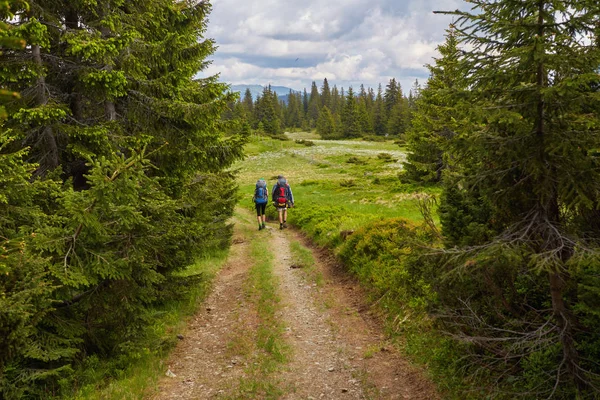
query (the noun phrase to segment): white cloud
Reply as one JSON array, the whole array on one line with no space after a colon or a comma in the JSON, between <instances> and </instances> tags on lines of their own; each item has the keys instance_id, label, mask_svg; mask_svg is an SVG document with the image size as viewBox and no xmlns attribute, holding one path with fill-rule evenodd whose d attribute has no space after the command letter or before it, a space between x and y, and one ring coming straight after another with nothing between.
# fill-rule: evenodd
<instances>
[{"instance_id":1,"label":"white cloud","mask_svg":"<svg viewBox=\"0 0 600 400\"><path fill-rule=\"evenodd\" d=\"M443 42L445 30L451 17L433 14L433 10L453 10L463 5L461 0L313 0L212 0L213 11L209 19L207 36L215 39L219 48L213 58L214 62L203 74L220 73L221 80L230 83L247 83L289 85L296 89L310 88L310 81L321 81L325 78L339 86L386 83L392 77L396 77L407 91L417 76L422 81L428 75L424 64L432 62L436 46Z\"/></svg>"}]
</instances>

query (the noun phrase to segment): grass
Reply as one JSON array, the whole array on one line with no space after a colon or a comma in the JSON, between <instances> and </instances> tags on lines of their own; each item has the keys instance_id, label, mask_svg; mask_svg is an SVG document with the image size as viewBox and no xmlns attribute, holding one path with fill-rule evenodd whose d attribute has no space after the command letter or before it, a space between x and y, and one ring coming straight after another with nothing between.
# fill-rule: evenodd
<instances>
[{"instance_id":1,"label":"grass","mask_svg":"<svg viewBox=\"0 0 600 400\"><path fill-rule=\"evenodd\" d=\"M140 333L140 342L136 345L136 350L128 353L125 357L115 361L101 361L96 357L88 357L85 364L78 372L79 376L79 384L69 390L64 398L80 400L116 400L143 399L153 390L158 380L165 372L164 359L177 340L176 335L185 329L187 317L194 314L200 302L204 300L209 291L213 278L227 258L228 251L216 251L204 256L179 274L181 276L204 275L200 285L193 286L191 291L183 300L169 302L161 307L157 307L152 310L153 323L147 327L145 332ZM115 367L116 362L127 367Z\"/></svg>"},{"instance_id":2,"label":"grass","mask_svg":"<svg viewBox=\"0 0 600 400\"><path fill-rule=\"evenodd\" d=\"M318 287L323 287L324 279L322 274L316 267L314 258L311 250L302 245L299 241L292 241L290 244L290 248L292 256L292 265L298 268L302 268L306 277Z\"/></svg>"},{"instance_id":3,"label":"grass","mask_svg":"<svg viewBox=\"0 0 600 400\"><path fill-rule=\"evenodd\" d=\"M297 225L318 244L327 246L339 255L345 241L342 231L352 232L380 223L386 228L386 221L398 218L409 220L415 227L423 222L418 199L423 196L438 197L442 190L434 185L407 184L401 181L402 165L407 150L394 142L370 142L361 140L325 141L310 133L287 134L292 140L285 142L253 141L248 145L249 157L236 166L245 204L251 207L251 199L256 179L263 176L271 186L275 180L269 178L282 174L286 176L293 190L297 207L289 211L288 222ZM415 363L423 367L447 398L464 398L465 383L457 370L461 354L455 343L435 330L425 312L411 312L415 299L406 294L404 303L396 298L380 302L377 306L389 320L389 334L394 337L398 347ZM375 260L365 260L371 264L360 267L381 284L378 290L368 279L361 281L369 292L380 297L385 288L384 272ZM291 243L295 262L309 272L311 263L307 250L299 243ZM379 248L398 234L389 229L380 239L374 231L361 245ZM388 249L390 253L384 255L383 260L391 260L386 270L404 272L393 261L402 262L394 252L399 249ZM366 358L374 357L380 347L370 347L362 354ZM367 398L376 398L379 394L374 387L367 391ZM305 146L293 140L311 140L315 146ZM440 223L434 210L434 223ZM407 279L407 285L420 285ZM356 250L347 249L354 258ZM401 330L397 323L398 319L402 321ZM355 378L364 379L359 372ZM408 289L423 289L417 286Z\"/></svg>"},{"instance_id":4,"label":"grass","mask_svg":"<svg viewBox=\"0 0 600 400\"><path fill-rule=\"evenodd\" d=\"M276 182L272 177L282 174L288 178L298 205L325 207L343 205L354 217L345 221L339 230L352 230L376 219L400 217L418 222L422 220L418 205L418 195L422 193L433 195L439 194L439 189L435 187L418 186L402 184L398 176L405 158L405 151L391 141L381 142L371 142L358 140L346 141L326 141L318 139L313 133L289 133L290 141L283 142L264 138L254 138L246 147L248 158L234 167L238 171L242 205L250 207L255 183L258 178L264 177L270 186ZM294 140L312 140L316 145L309 147L294 142ZM294 210L291 210L289 220L293 223ZM360 163L346 162L354 158L359 159Z\"/></svg>"}]
</instances>

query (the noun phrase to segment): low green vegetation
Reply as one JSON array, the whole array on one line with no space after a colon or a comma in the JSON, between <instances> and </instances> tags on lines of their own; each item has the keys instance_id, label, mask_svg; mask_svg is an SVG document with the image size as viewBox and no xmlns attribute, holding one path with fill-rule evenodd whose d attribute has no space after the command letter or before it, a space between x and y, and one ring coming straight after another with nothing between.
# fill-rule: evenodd
<instances>
[{"instance_id":1,"label":"low green vegetation","mask_svg":"<svg viewBox=\"0 0 600 400\"><path fill-rule=\"evenodd\" d=\"M312 137L315 146L306 147L293 141L284 142L258 137L252 140L247 146L249 156L244 162L237 165L239 176L242 206L253 207L251 200L256 180L264 176L271 188L278 174L285 174L297 199L296 208L290 211L290 221L294 221L294 216L309 213L331 214L331 224L317 228L320 234L339 236L339 231L353 230L369 221L385 218L403 217L413 221L420 221L419 198L438 195L440 188L430 184L402 183L398 176L402 173L401 164L406 154L393 142L335 141L320 140L303 133L287 134L292 139L299 137ZM274 208L268 205L268 216L275 218ZM347 163L353 158L361 159L361 163Z\"/></svg>"},{"instance_id":2,"label":"low green vegetation","mask_svg":"<svg viewBox=\"0 0 600 400\"><path fill-rule=\"evenodd\" d=\"M307 277L319 287L323 285L324 280L322 274L316 269L315 260L313 256L312 251L303 245L298 241L292 241L290 244L290 248L292 256L292 262L291 264L292 268L301 268L304 272L303 276Z\"/></svg>"},{"instance_id":3,"label":"low green vegetation","mask_svg":"<svg viewBox=\"0 0 600 400\"><path fill-rule=\"evenodd\" d=\"M88 357L83 365L78 366L73 382L66 385L62 392L62 398L82 400L109 400L142 399L151 393L156 384L165 371L164 359L177 342L177 335L184 332L188 317L197 311L198 306L207 296L214 276L226 259L228 252L224 250L205 255L186 269L177 273L182 280L170 289L184 294L177 298L173 298L148 311L153 323L139 333L137 340L133 342L127 352L117 359L104 360L94 356Z\"/></svg>"},{"instance_id":4,"label":"low green vegetation","mask_svg":"<svg viewBox=\"0 0 600 400\"><path fill-rule=\"evenodd\" d=\"M233 399L278 399L286 390L276 378L274 373L289 359L290 349L283 339L284 327L277 315L280 308L280 299L277 292L278 288L277 278L273 274L273 263L270 254L269 242L254 237L251 241L251 250L250 254L252 266L249 271L249 277L244 286L247 294L256 308L258 321L256 332L244 332L244 335L253 335L251 341L244 340L246 349L245 354L247 361L246 376L241 379L235 393L227 397ZM249 224L245 231L250 238Z\"/></svg>"}]
</instances>

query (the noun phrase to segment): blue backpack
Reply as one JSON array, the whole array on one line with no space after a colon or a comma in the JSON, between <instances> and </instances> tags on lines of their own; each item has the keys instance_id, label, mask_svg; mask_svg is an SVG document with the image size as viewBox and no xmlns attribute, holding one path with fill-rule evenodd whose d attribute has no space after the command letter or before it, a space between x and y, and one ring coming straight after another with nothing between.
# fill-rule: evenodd
<instances>
[{"instance_id":1,"label":"blue backpack","mask_svg":"<svg viewBox=\"0 0 600 400\"><path fill-rule=\"evenodd\" d=\"M256 184L254 196L254 200L256 204L266 204L268 201L268 195L266 185L266 181L262 179L259 179Z\"/></svg>"}]
</instances>

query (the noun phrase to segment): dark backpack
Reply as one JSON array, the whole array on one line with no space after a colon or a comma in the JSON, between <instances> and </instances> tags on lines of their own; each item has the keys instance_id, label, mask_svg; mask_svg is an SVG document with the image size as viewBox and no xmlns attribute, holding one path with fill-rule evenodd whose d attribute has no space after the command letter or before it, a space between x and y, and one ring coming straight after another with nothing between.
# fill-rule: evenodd
<instances>
[{"instance_id":1,"label":"dark backpack","mask_svg":"<svg viewBox=\"0 0 600 400\"><path fill-rule=\"evenodd\" d=\"M256 184L254 198L255 203L258 204L266 204L268 201L268 195L266 187L266 182L263 180L258 180Z\"/></svg>"}]
</instances>

